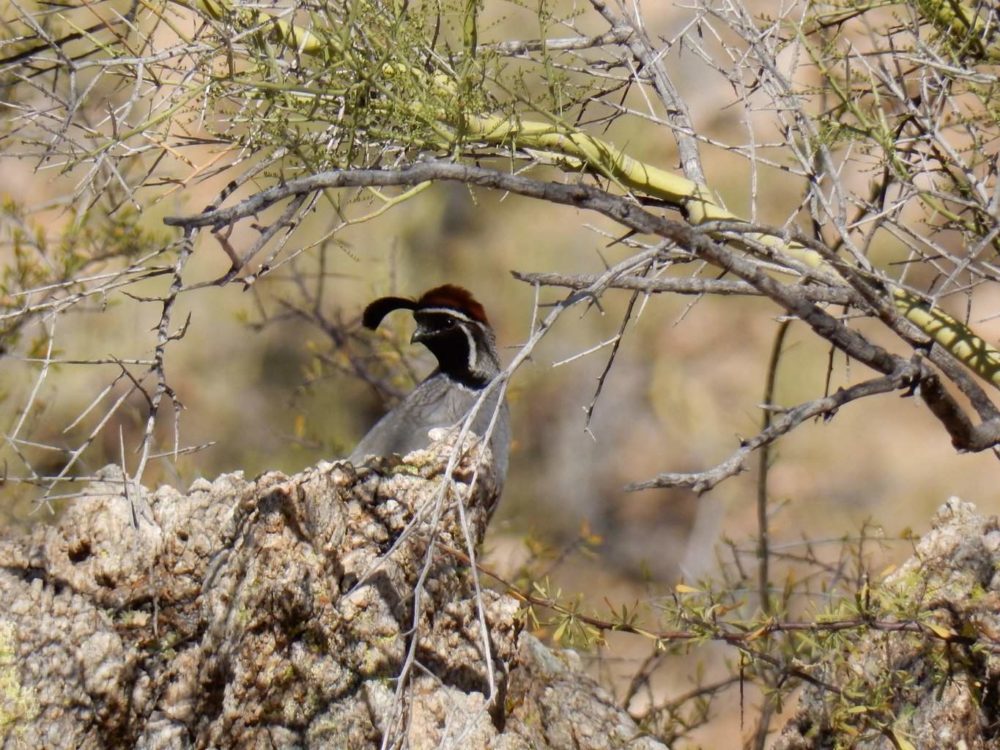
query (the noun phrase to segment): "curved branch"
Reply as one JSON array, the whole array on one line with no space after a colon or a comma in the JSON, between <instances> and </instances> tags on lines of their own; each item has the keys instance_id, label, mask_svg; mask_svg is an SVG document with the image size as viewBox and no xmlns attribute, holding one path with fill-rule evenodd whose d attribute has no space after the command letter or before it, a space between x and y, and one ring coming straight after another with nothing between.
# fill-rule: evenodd
<instances>
[{"instance_id":1,"label":"curved branch","mask_svg":"<svg viewBox=\"0 0 1000 750\"><path fill-rule=\"evenodd\" d=\"M723 462L706 471L690 473L662 473L649 480L632 483L626 486L626 491L674 487L688 487L700 494L710 490L726 479L746 470L745 461L753 451L770 444L805 421L817 417L831 419L842 405L855 400L882 393L886 393L906 387L921 376L920 364L909 363L898 371L888 376L872 379L838 391L826 397L807 402L783 412L772 420L771 425L751 439L741 441L739 449Z\"/></svg>"},{"instance_id":2,"label":"curved branch","mask_svg":"<svg viewBox=\"0 0 1000 750\"><path fill-rule=\"evenodd\" d=\"M554 183L466 164L429 160L399 169L333 170L289 181L265 190L231 207L209 209L200 214L187 217L166 217L165 224L189 228L211 226L217 229L252 215L288 198L327 188L415 185L429 180L452 181L503 191L597 212L636 232L658 236L682 247L719 268L732 273L811 327L816 333L853 358L886 375L894 377L912 365L904 358L890 353L820 308L803 295L801 286L785 284L774 278L758 264L713 239L707 231L655 215L630 200L587 185ZM992 420L978 426L972 425L952 396L942 389L931 411L940 419L947 415L946 427L958 449L978 451L996 444L1000 432ZM956 415L961 415L965 422L959 429Z\"/></svg>"}]
</instances>

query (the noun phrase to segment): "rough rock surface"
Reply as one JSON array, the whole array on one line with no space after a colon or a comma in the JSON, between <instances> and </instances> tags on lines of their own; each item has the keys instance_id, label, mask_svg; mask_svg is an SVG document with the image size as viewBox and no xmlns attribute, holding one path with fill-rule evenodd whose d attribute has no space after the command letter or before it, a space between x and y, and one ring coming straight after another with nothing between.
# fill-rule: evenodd
<instances>
[{"instance_id":1,"label":"rough rock surface","mask_svg":"<svg viewBox=\"0 0 1000 750\"><path fill-rule=\"evenodd\" d=\"M849 747L864 750L891 750L901 748L958 748L980 750L1000 747L1000 526L996 517L978 516L973 505L952 498L936 513L934 528L919 541L911 558L880 585L881 604L924 622L924 632L918 633L861 628L846 646L829 651L823 667L811 673L827 687L807 686L795 714L786 725L773 750L820 750Z\"/></svg>"},{"instance_id":2,"label":"rough rock surface","mask_svg":"<svg viewBox=\"0 0 1000 750\"><path fill-rule=\"evenodd\" d=\"M467 548L456 505L460 498L472 540L480 541L496 500L493 477L482 473L471 487L472 467L463 459L448 480L443 476L452 445L437 443L398 462L356 468L346 463L322 464L290 477L272 471L248 482L238 473L195 482L186 494L169 488L124 490L123 476L112 467L55 524L0 543L0 730L3 748L87 748L286 747L379 748L387 732L399 748L657 748L567 654L555 653L521 631L515 599L487 590L480 597L489 632L489 655L484 648L477 599L469 571L445 550ZM412 652L411 667L402 688L398 677ZM437 552L426 554L433 534Z\"/></svg>"}]
</instances>

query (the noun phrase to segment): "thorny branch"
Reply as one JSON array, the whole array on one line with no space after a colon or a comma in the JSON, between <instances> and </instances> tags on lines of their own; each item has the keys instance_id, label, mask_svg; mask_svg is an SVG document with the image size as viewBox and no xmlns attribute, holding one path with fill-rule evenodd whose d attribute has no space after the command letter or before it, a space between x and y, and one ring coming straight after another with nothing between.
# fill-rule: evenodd
<instances>
[{"instance_id":1,"label":"thorny branch","mask_svg":"<svg viewBox=\"0 0 1000 750\"><path fill-rule=\"evenodd\" d=\"M812 633L834 633L854 630L920 634L928 638L948 642L961 640L962 636L945 628L929 626L927 622L915 619L878 619L863 615L857 617L817 621L773 620L736 627L711 621L698 622L699 627L665 630L649 629L627 621L603 618L582 613L551 597L541 596L522 589L499 574L479 564L479 571L503 586L506 591L527 604L548 609L560 615L572 617L604 633L623 632L643 637L665 646L672 643L709 639L740 647L757 658L772 662L774 657L762 651L755 651L752 643L769 634ZM796 677L839 694L835 686L815 681L813 675L784 664ZM440 547L441 552L468 564L470 560L463 552L449 547ZM1000 648L995 638L987 636L992 648Z\"/></svg>"},{"instance_id":2,"label":"thorny branch","mask_svg":"<svg viewBox=\"0 0 1000 750\"><path fill-rule=\"evenodd\" d=\"M737 296L762 296L761 292L747 282L736 280L691 276L673 277L661 276L653 278L630 276L616 278L607 288L639 291L648 294L660 294ZM519 281L549 287L562 287L579 290L591 285L597 278L593 275L572 275L556 273L530 273L514 271L512 275ZM799 289L803 298L815 303L850 305L860 306L860 298L849 289L802 284Z\"/></svg>"},{"instance_id":3,"label":"thorny branch","mask_svg":"<svg viewBox=\"0 0 1000 750\"><path fill-rule=\"evenodd\" d=\"M641 490L662 487L688 487L698 493L704 493L728 478L746 470L746 461L754 451L773 442L804 422L817 417L831 420L841 406L861 398L911 387L916 383L932 379L933 375L922 370L918 361L907 365L892 375L873 379L838 391L826 397L813 400L789 409L782 410L780 414L772 419L770 425L752 438L741 441L739 449L725 461L710 469L694 473L662 473L652 479L627 485L629 490Z\"/></svg>"}]
</instances>

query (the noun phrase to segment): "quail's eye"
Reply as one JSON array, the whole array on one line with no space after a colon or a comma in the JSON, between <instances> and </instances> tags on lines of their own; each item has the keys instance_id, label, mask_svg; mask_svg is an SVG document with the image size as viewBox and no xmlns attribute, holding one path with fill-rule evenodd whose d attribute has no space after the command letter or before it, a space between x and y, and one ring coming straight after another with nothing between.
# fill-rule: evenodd
<instances>
[{"instance_id":1,"label":"quail's eye","mask_svg":"<svg viewBox=\"0 0 1000 750\"><path fill-rule=\"evenodd\" d=\"M437 331L445 331L454 328L457 324L456 319L449 315L437 315L431 320L429 327Z\"/></svg>"}]
</instances>

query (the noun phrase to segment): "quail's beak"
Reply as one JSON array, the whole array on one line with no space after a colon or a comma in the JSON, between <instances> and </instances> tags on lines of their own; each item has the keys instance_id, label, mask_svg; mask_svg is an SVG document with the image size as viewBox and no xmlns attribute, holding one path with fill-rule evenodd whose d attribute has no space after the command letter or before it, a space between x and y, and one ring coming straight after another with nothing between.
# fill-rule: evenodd
<instances>
[{"instance_id":1,"label":"quail's beak","mask_svg":"<svg viewBox=\"0 0 1000 750\"><path fill-rule=\"evenodd\" d=\"M410 344L424 343L427 339L430 333L426 329L418 325L411 337Z\"/></svg>"}]
</instances>

